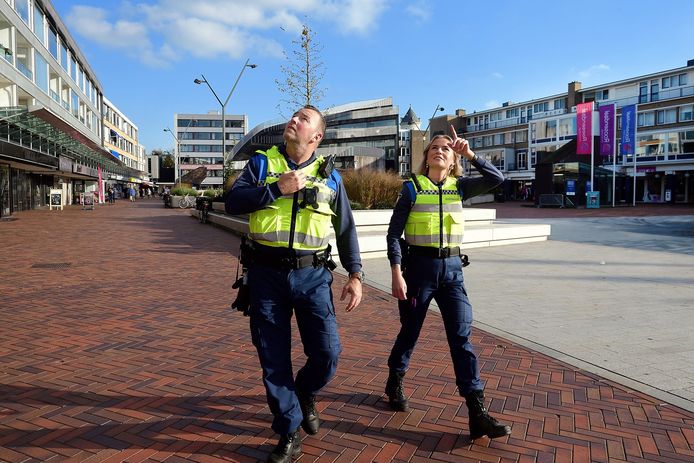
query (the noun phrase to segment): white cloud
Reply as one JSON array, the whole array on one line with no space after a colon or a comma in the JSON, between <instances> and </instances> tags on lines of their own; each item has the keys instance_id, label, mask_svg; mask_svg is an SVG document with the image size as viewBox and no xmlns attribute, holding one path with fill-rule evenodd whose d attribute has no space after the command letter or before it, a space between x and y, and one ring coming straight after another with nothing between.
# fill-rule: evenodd
<instances>
[{"instance_id":1,"label":"white cloud","mask_svg":"<svg viewBox=\"0 0 694 463\"><path fill-rule=\"evenodd\" d=\"M430 19L431 15L431 6L429 2L424 0L419 0L408 5L405 10L407 13L421 21L426 21Z\"/></svg>"},{"instance_id":2,"label":"white cloud","mask_svg":"<svg viewBox=\"0 0 694 463\"><path fill-rule=\"evenodd\" d=\"M337 1L323 0L315 3L319 4L319 9L312 13L324 20L335 22L341 32L345 34L356 33L362 35L367 35L369 31L374 30L381 15L387 9L388 3L383 0L347 0Z\"/></svg>"},{"instance_id":3,"label":"white cloud","mask_svg":"<svg viewBox=\"0 0 694 463\"><path fill-rule=\"evenodd\" d=\"M72 8L67 16L67 21L71 29L105 48L118 49L150 66L164 66L170 62L183 59L181 50L199 58L212 59L220 57L238 58L250 54L278 57L282 56L282 44L266 35L269 30L277 31L280 27L289 34L298 33L305 22L311 25L318 21L333 23L341 33L366 35L377 27L378 20L389 5L387 0L292 0L224 0L159 0L145 3L140 0L123 3L121 7L108 11L101 8L77 5Z\"/></svg>"},{"instance_id":4,"label":"white cloud","mask_svg":"<svg viewBox=\"0 0 694 463\"><path fill-rule=\"evenodd\" d=\"M504 75L498 72L494 72L490 75L494 78L497 79L502 79Z\"/></svg>"},{"instance_id":5,"label":"white cloud","mask_svg":"<svg viewBox=\"0 0 694 463\"><path fill-rule=\"evenodd\" d=\"M484 105L485 109L491 109L496 108L501 106L501 105L498 101L494 100L489 100L491 101L487 101Z\"/></svg>"},{"instance_id":6,"label":"white cloud","mask_svg":"<svg viewBox=\"0 0 694 463\"><path fill-rule=\"evenodd\" d=\"M598 65L593 65L585 69L577 71L577 74L580 79L588 79L597 75L605 71L609 71L610 67L605 64L596 64Z\"/></svg>"}]
</instances>

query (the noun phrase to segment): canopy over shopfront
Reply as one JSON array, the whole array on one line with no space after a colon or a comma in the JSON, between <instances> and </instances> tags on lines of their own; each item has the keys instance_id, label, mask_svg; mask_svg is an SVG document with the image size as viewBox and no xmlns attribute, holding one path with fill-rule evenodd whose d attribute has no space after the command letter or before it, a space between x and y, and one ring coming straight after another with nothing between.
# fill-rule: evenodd
<instances>
[{"instance_id":1,"label":"canopy over shopfront","mask_svg":"<svg viewBox=\"0 0 694 463\"><path fill-rule=\"evenodd\" d=\"M22 107L10 107L0 108L0 139L27 148L32 152L42 155L43 162L37 162L37 155L31 156L26 151L22 157L15 156L17 161L37 167L41 166L47 172L61 170L57 159L64 157L71 159L76 164L96 169L99 165L105 172L126 177L139 177L142 173L129 167L112 156L97 143L44 107L40 106L34 106L29 109ZM79 177L85 174L81 172L73 172ZM86 177L97 177L87 173Z\"/></svg>"}]
</instances>

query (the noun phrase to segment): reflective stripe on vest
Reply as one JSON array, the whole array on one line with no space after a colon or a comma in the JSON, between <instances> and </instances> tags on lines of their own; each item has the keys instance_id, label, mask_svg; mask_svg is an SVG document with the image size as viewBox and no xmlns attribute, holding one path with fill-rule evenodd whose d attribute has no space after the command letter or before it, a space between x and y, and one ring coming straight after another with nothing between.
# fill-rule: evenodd
<instances>
[{"instance_id":1,"label":"reflective stripe on vest","mask_svg":"<svg viewBox=\"0 0 694 463\"><path fill-rule=\"evenodd\" d=\"M323 157L318 157L313 162L299 169L307 175L306 188L318 187L316 201L318 208L308 205L298 208L296 216L292 214L295 195L283 195L262 209L251 213L249 219L249 237L256 242L267 246L288 248L291 240L292 221L294 221L293 249L304 250L321 250L327 247L332 217L334 213L329 205L334 201L336 192L327 186L327 180L319 177L317 173ZM267 172L265 183L270 184L277 182L281 174L291 170L288 165L286 159L274 145L269 151L259 153L265 155L268 161ZM297 200L300 205L304 199L304 190L297 195Z\"/></svg>"},{"instance_id":2,"label":"reflective stripe on vest","mask_svg":"<svg viewBox=\"0 0 694 463\"><path fill-rule=\"evenodd\" d=\"M441 248L460 246L463 240L464 226L462 199L457 189L457 179L453 177L447 177L440 190L429 178L423 175L417 175L417 180L421 188L417 192L415 202L408 216L405 226L405 240L412 245Z\"/></svg>"}]
</instances>

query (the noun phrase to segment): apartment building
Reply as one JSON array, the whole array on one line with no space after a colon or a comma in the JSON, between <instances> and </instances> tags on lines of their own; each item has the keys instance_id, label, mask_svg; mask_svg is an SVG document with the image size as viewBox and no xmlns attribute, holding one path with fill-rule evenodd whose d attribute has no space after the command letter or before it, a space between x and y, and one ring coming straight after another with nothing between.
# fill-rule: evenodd
<instances>
[{"instance_id":1,"label":"apartment building","mask_svg":"<svg viewBox=\"0 0 694 463\"><path fill-rule=\"evenodd\" d=\"M77 202L81 195L102 189L104 180L111 175L136 177L138 172L112 157L102 146L103 129L100 115L103 92L96 75L49 0L0 0L0 216L10 215L14 212L45 206L51 201L59 201L62 205Z\"/></svg>"},{"instance_id":2,"label":"apartment building","mask_svg":"<svg viewBox=\"0 0 694 463\"><path fill-rule=\"evenodd\" d=\"M342 169L358 169L366 167L379 170L396 170L399 150L399 120L398 107L393 105L391 97L380 99L361 101L333 107L323 112L326 122L326 132L316 154L325 156L336 155L336 167ZM287 120L275 120L260 124L251 130L234 148L231 154L232 160L247 160L257 149L266 149L273 145L284 143L282 137Z\"/></svg>"},{"instance_id":3,"label":"apartment building","mask_svg":"<svg viewBox=\"0 0 694 463\"><path fill-rule=\"evenodd\" d=\"M448 124L453 123L469 140L477 154L489 160L503 172L508 181L506 193L515 196L524 186L535 187L537 163L553 161L554 176L552 192L573 196L580 205L586 202L583 193L589 188L590 157L577 157L575 148L576 132L576 104L594 102L593 137L598 137L598 111L600 106L616 104L616 140L621 138L621 111L624 106L635 104L637 113L635 156L622 154L618 148L615 156L599 156L595 147L594 164L597 174L595 189L601 191L601 200L609 205L613 197L619 202L631 203L633 198L640 202L694 203L694 60L689 60L684 67L654 72L650 74L584 88L580 82L569 82L565 93L546 96L521 103L507 102L496 108L466 113L462 110L455 116L441 116L431 121L431 134L446 133ZM611 178L613 172L617 180L613 190Z\"/></svg>"},{"instance_id":4,"label":"apartment building","mask_svg":"<svg viewBox=\"0 0 694 463\"><path fill-rule=\"evenodd\" d=\"M230 158L229 154L237 143L247 131L248 120L246 115L231 115L225 114L223 127L221 114L216 111L210 111L205 114L174 114L174 125L176 132L174 139L176 143L175 154L177 179L202 166L206 167L207 175L200 186L201 189L222 188L225 176L223 167L227 164L227 170L241 169L244 163L237 165L232 161L227 162Z\"/></svg>"},{"instance_id":5,"label":"apartment building","mask_svg":"<svg viewBox=\"0 0 694 463\"><path fill-rule=\"evenodd\" d=\"M104 148L110 152L115 158L121 161L127 166L140 171L147 171L146 160L144 154L144 148L139 144L138 127L129 119L110 101L104 96L102 107L104 130L103 142Z\"/></svg>"}]
</instances>

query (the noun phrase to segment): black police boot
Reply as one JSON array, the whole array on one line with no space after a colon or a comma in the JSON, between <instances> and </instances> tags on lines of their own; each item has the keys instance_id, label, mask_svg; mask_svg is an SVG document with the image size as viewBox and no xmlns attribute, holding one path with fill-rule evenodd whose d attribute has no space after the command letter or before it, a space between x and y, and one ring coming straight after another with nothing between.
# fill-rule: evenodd
<instances>
[{"instance_id":1,"label":"black police boot","mask_svg":"<svg viewBox=\"0 0 694 463\"><path fill-rule=\"evenodd\" d=\"M466 404L469 411L469 423L471 439L476 439L485 435L491 439L505 436L511 434L511 427L501 424L494 418L489 415L484 405L484 395L483 391L475 391L465 396Z\"/></svg>"},{"instance_id":2,"label":"black police boot","mask_svg":"<svg viewBox=\"0 0 694 463\"><path fill-rule=\"evenodd\" d=\"M397 411L409 411L409 406L408 401L404 394L403 381L405 373L399 373L394 371L390 371L386 386L385 391L388 396L391 409Z\"/></svg>"},{"instance_id":3,"label":"black police boot","mask_svg":"<svg viewBox=\"0 0 694 463\"><path fill-rule=\"evenodd\" d=\"M319 432L320 425L320 421L318 412L316 408L315 400L315 396L297 394L301 410L303 415L303 419L301 425L304 431L310 435L314 435Z\"/></svg>"},{"instance_id":4,"label":"black police boot","mask_svg":"<svg viewBox=\"0 0 694 463\"><path fill-rule=\"evenodd\" d=\"M298 429L292 433L285 435L281 435L277 445L270 455L267 460L268 463L289 463L294 458L298 457L301 452L301 441L299 431Z\"/></svg>"}]
</instances>

